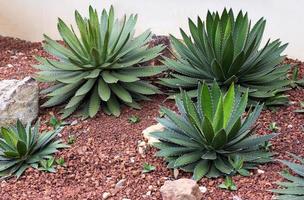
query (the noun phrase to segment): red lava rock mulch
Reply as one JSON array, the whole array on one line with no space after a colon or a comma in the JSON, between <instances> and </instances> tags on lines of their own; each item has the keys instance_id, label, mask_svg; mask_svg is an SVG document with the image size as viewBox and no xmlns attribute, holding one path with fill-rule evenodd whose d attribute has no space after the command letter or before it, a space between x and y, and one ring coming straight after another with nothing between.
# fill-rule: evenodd
<instances>
[{"instance_id":1,"label":"red lava rock mulch","mask_svg":"<svg viewBox=\"0 0 304 200\"><path fill-rule=\"evenodd\" d=\"M124 198L133 200L142 199L161 199L159 189L165 180L173 179L173 173L166 166L162 159L154 157L156 149L149 149L143 158L137 151L138 142L143 140L142 130L155 123L154 119L158 116L159 105L162 104L174 108L174 102L170 101L163 102L166 96L156 96L149 102L142 102L142 110L133 110L129 108L125 108L122 115L118 118L107 116L101 112L94 118L85 120L71 118L67 121L78 120L76 125L65 127L62 136L66 141L70 134L76 135L76 142L68 149L59 152L57 156L65 158L67 166L58 169L58 173L44 173L30 168L19 180L12 179L0 182L0 199L9 200L33 199L37 200L56 199L93 199L101 199L104 192L112 193L110 199L120 200ZM295 89L287 92L292 103L290 106L282 107L272 111L268 110L263 111L258 121L259 128L257 133L262 134L271 133L267 128L271 122L277 122L281 134L272 141L273 149L277 154L275 158L288 159L287 151L304 156L304 136L303 132L304 116L292 111L299 108L299 101L304 100L304 89ZM277 187L274 182L282 180L278 173L285 167L277 163L272 163L258 167L265 172L260 174L252 170L252 176L248 177L237 176L233 178L239 189L234 192L222 190L217 187L224 179L202 179L198 184L207 187L207 191L204 195L204 199L213 200L233 199L233 196L237 196L244 200L270 200L273 194L267 190ZM32 43L6 37L0 37L0 80L16 78L20 79L35 72L31 65L36 63L33 55L48 55L41 49L41 43ZM51 112L57 113L57 109L42 109L40 114L43 124L42 129L46 129ZM156 170L150 173L142 174L142 167L145 162L156 166ZM137 124L128 124L128 119L132 114L140 117L141 121ZM286 62L300 64L300 75L304 74L304 63L288 59ZM116 183L124 178L125 182L122 189L115 189ZM180 173L179 177L189 177L192 175L185 173Z\"/></svg>"}]
</instances>

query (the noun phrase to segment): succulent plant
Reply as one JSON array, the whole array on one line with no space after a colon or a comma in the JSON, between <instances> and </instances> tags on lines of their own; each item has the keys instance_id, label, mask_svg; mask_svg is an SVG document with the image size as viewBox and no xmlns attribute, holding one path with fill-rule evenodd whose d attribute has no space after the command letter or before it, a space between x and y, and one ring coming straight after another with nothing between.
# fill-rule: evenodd
<instances>
[{"instance_id":1,"label":"succulent plant","mask_svg":"<svg viewBox=\"0 0 304 200\"><path fill-rule=\"evenodd\" d=\"M293 88L300 87L304 87L304 78L300 78L299 72L299 68L298 66L294 66L294 68L292 72L292 76L290 78L290 86Z\"/></svg>"},{"instance_id":2,"label":"succulent plant","mask_svg":"<svg viewBox=\"0 0 304 200\"><path fill-rule=\"evenodd\" d=\"M33 128L29 123L25 128L19 120L16 125L17 126L6 128L2 127L0 131L0 179L9 178L7 177L15 176L19 178L27 168L34 164L38 163L45 158L47 158L51 155L58 151L58 149L68 147L67 145L63 144L61 140L55 140L56 135L60 132L61 129L58 129L47 132L39 133L39 122L37 122Z\"/></svg>"},{"instance_id":3,"label":"succulent plant","mask_svg":"<svg viewBox=\"0 0 304 200\"><path fill-rule=\"evenodd\" d=\"M158 118L158 122L165 127L164 131L153 132L151 135L160 141L152 144L159 149L156 155L163 157L168 163L168 168L179 168L188 172L193 172L193 179L198 180L205 176L210 177L217 177L223 175L234 175L238 170L250 169L254 168L258 164L269 162L272 160L272 153L261 150L260 145L274 137L277 134L261 135L254 134L255 126L253 126L262 109L263 105L257 104L253 110L250 109L246 115L244 115L248 98L248 91L242 95L238 88L235 92L234 84L231 85L227 93L224 95L215 81L210 88L205 84L198 84L197 103L193 103L186 91L182 91L181 98L176 97L176 104L179 114L167 108L160 109L165 113L165 118ZM236 169L232 166L238 166Z\"/></svg>"},{"instance_id":4,"label":"succulent plant","mask_svg":"<svg viewBox=\"0 0 304 200\"><path fill-rule=\"evenodd\" d=\"M85 117L94 117L99 110L101 106L106 113L119 116L121 104L125 104L134 108L141 108L136 100L147 99L146 95L151 95L159 92L158 88L141 78L155 75L163 71L167 67L161 66L140 66L138 65L155 58L159 55L164 47L159 45L152 48L148 48L148 43L151 38L151 32L148 30L134 38L134 29L137 19L137 15L131 15L128 19L126 16L121 20L115 19L113 6L109 11L103 10L100 19L97 11L90 7L89 10L89 18L84 18L75 10L75 18L80 35L80 37L59 18L58 29L65 44L64 46L45 35L45 40L44 49L51 54L60 60L37 57L37 60L42 64L33 66L41 71L37 73L37 80L44 82L50 82L54 84L41 92L48 95L49 99L41 106L50 107L66 103L63 112L63 118L68 117L79 109Z\"/></svg>"},{"instance_id":5,"label":"succulent plant","mask_svg":"<svg viewBox=\"0 0 304 200\"><path fill-rule=\"evenodd\" d=\"M243 93L249 87L249 96L251 104L255 104L256 101L264 101L266 105L272 105L285 104L288 102L286 96L279 94L286 89L290 82L287 77L287 73L290 68L290 65L279 65L284 58L281 54L288 44L281 45L281 41L277 40L272 42L268 41L261 49L260 46L266 22L262 17L252 28L248 15L240 11L235 19L233 11L224 9L221 15L217 12L213 13L208 12L205 23L198 17L196 25L190 18L189 20L190 37L181 28L180 30L183 42L171 35L171 40L176 59L164 58L163 62L172 72L170 78L162 78L160 83L173 89L177 89L181 87L189 92L189 95L195 97L198 81L205 82L209 84L216 80L221 88L227 89L232 82L240 86Z\"/></svg>"},{"instance_id":6,"label":"succulent plant","mask_svg":"<svg viewBox=\"0 0 304 200\"><path fill-rule=\"evenodd\" d=\"M278 182L277 184L282 187L284 188L280 189L275 189L271 191L279 194L277 198L275 199L284 200L300 200L304 199L304 159L297 156L293 154L290 154L293 158L299 162L299 164L288 161L282 160L278 160L282 163L290 168L297 176L295 176L291 174L287 171L281 172L281 176L288 180L286 181L288 182Z\"/></svg>"}]
</instances>

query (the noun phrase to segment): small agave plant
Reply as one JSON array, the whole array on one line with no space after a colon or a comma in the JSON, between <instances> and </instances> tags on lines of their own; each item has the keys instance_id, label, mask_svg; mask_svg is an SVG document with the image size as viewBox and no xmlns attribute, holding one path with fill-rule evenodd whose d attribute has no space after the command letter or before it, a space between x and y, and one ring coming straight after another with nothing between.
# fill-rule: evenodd
<instances>
[{"instance_id":1,"label":"small agave plant","mask_svg":"<svg viewBox=\"0 0 304 200\"><path fill-rule=\"evenodd\" d=\"M252 26L247 14L240 11L235 19L233 11L224 9L221 15L217 12L213 13L209 12L204 23L199 16L196 24L189 18L190 37L181 29L182 41L171 35L171 40L176 59L165 58L163 62L172 72L170 78L161 78L161 84L173 89L177 89L181 87L189 92L190 96L195 97L198 81L205 82L209 84L216 80L221 88L227 89L230 85L233 82L241 87L242 93L249 87L249 96L253 105L255 101L262 101L269 105L275 105L288 103L287 98L279 93L287 89L290 82L287 78L287 73L291 66L279 64L285 59L281 54L288 44L281 45L280 40L268 41L262 48L260 45L265 27L266 21L262 17L258 22Z\"/></svg>"},{"instance_id":2,"label":"small agave plant","mask_svg":"<svg viewBox=\"0 0 304 200\"><path fill-rule=\"evenodd\" d=\"M61 129L58 129L47 132L39 133L39 120L32 128L29 123L25 128L18 120L16 126L8 128L1 127L0 132L0 179L2 179L10 177L15 176L19 178L27 168L38 163L45 158L47 158L51 155L58 151L58 149L69 147L67 145L63 144L61 140L55 140L56 135L57 136Z\"/></svg>"},{"instance_id":3,"label":"small agave plant","mask_svg":"<svg viewBox=\"0 0 304 200\"><path fill-rule=\"evenodd\" d=\"M162 66L140 66L138 65L155 58L159 56L164 47L159 45L152 48L148 48L148 43L152 36L151 32L148 30L134 38L134 29L137 19L137 15L131 15L128 19L126 16L121 20L115 19L113 6L109 11L103 10L101 16L98 15L97 11L90 7L89 10L89 18L84 18L76 10L75 18L80 36L77 35L72 27L70 29L60 18L58 24L58 30L65 44L64 46L45 35L45 40L44 49L59 60L38 57L39 65L33 66L41 71L37 73L37 80L44 82L50 82L54 84L41 92L50 98L41 106L46 107L50 107L66 103L63 111L63 118L67 117L74 113L76 110L80 109L83 116L88 117L94 117L101 107L107 114L120 115L120 108L122 104L139 109L140 107L136 101L149 99L145 95L151 95L159 92L158 88L152 85L147 81L139 79L145 77L156 75L166 69Z\"/></svg>"},{"instance_id":4,"label":"small agave plant","mask_svg":"<svg viewBox=\"0 0 304 200\"><path fill-rule=\"evenodd\" d=\"M277 134L262 135L260 136L254 134L255 127L253 125L261 112L263 105L257 104L253 110L244 115L247 104L248 96L248 91L243 94L238 90L235 93L235 87L233 83L226 94L222 93L217 83L215 81L210 89L207 84L198 84L197 103L193 102L185 91L182 91L181 98L176 98L176 103L179 113L178 114L166 108L161 109L165 114L165 118L159 118L158 121L165 127L164 131L151 133L152 136L160 141L152 144L159 149L157 156L163 156L168 163L168 168L179 168L187 172L193 172L193 179L198 180L205 176L210 177L217 177L223 175L233 175L240 169L234 169L235 163L232 162L238 158L242 160L241 169L251 169L260 164L272 161L272 153L264 151L259 146L273 137Z\"/></svg>"},{"instance_id":5,"label":"small agave plant","mask_svg":"<svg viewBox=\"0 0 304 200\"><path fill-rule=\"evenodd\" d=\"M280 162L289 167L297 176L292 175L288 172L286 171L281 173L281 176L285 178L288 181L284 182L278 182L277 184L282 187L284 187L282 189L278 189L270 190L273 192L278 194L277 198L275 199L282 200L303 200L304 198L304 159L297 156L293 154L289 154L296 160L301 164L293 163L288 161L282 160L280 160Z\"/></svg>"}]
</instances>

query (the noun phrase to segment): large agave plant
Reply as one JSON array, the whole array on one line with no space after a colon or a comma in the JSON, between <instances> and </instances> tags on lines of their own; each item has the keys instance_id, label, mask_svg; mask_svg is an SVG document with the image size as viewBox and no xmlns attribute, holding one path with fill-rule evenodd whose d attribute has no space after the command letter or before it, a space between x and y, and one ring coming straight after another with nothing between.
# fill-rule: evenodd
<instances>
[{"instance_id":1,"label":"large agave plant","mask_svg":"<svg viewBox=\"0 0 304 200\"><path fill-rule=\"evenodd\" d=\"M68 147L67 145L63 144L61 140L56 140L54 139L61 129L58 129L47 132L39 133L39 122L36 123L34 127L31 127L29 123L25 128L19 120L17 123L15 127L5 128L3 126L0 130L0 179L15 176L19 178L26 169L32 165L36 163L58 151L58 149Z\"/></svg>"},{"instance_id":2,"label":"large agave plant","mask_svg":"<svg viewBox=\"0 0 304 200\"><path fill-rule=\"evenodd\" d=\"M301 158L293 154L290 154L293 158L297 160L300 164L294 163L287 161L281 160L280 162L287 166L299 176L296 176L289 174L291 173L285 172L287 171L281 173L281 176L285 178L288 182L281 182L277 183L278 185L283 187L283 189L279 189L271 190L274 192L279 194L277 198L275 199L284 200L303 200L304 198L304 159Z\"/></svg>"},{"instance_id":3,"label":"large agave plant","mask_svg":"<svg viewBox=\"0 0 304 200\"><path fill-rule=\"evenodd\" d=\"M261 112L263 105L257 104L253 111L244 115L248 97L248 91L241 95L237 89L236 93L233 83L227 92L224 96L216 82L209 89L207 84L198 84L197 103L193 103L188 94L183 91L180 98L175 99L180 115L166 108L161 108L166 117L157 120L165 127L164 131L151 133L151 135L160 141L153 144L158 148L157 156L165 157L165 160L169 162L168 168L180 168L188 172L193 172L194 179L199 180L204 176L211 177L216 177L222 175L232 175L236 172L234 160L242 160L243 163L241 167L244 169L250 169L254 167L258 164L271 161L272 153L263 151L259 146L276 135L272 134L260 136L254 134L254 129L253 125Z\"/></svg>"},{"instance_id":4,"label":"large agave plant","mask_svg":"<svg viewBox=\"0 0 304 200\"><path fill-rule=\"evenodd\" d=\"M251 23L248 19L247 13L244 15L241 10L235 19L233 11L224 9L221 15L217 12L212 14L208 11L206 22L203 22L199 16L196 24L189 18L189 28L192 36L188 36L181 28L180 30L183 40L182 42L173 36L171 36L172 45L176 53L176 60L165 58L163 63L173 71L171 78L162 78L161 83L173 89L181 87L189 92L191 96L195 96L198 81L204 81L209 84L216 80L221 88L228 88L232 81L241 86L241 90L245 91L248 87L250 100L261 100L266 102L266 104L284 104L288 101L285 96L277 94L285 89L289 82L286 78L290 65L279 65L284 58L281 54L288 44L281 45L281 41L277 40L272 42L268 41L261 49L260 45L266 22L262 17L252 28Z\"/></svg>"},{"instance_id":5,"label":"large agave plant","mask_svg":"<svg viewBox=\"0 0 304 200\"><path fill-rule=\"evenodd\" d=\"M137 19L137 15L132 15L128 18L124 17L120 22L117 18L115 20L113 6L109 11L103 10L100 19L97 12L91 6L89 9L89 18L83 18L76 10L75 17L80 36L75 33L72 27L70 29L60 18L58 24L58 29L65 44L64 46L45 35L45 40L44 49L51 54L57 57L59 60L50 59L39 57L37 59L41 64L34 67L41 70L37 75L37 79L43 82L53 82L54 85L41 92L51 98L43 104L44 108L62 104L68 101L63 110L63 117L67 117L80 107L83 115L92 117L96 115L101 105L106 113L120 116L120 104L122 103L135 108L141 108L135 101L148 98L144 95L151 95L160 91L148 82L139 78L155 75L164 70L164 67L159 67L139 66L138 64L148 61L158 56L164 47L156 46L152 48L148 48L148 43L151 37L151 33L149 30L134 38L134 29Z\"/></svg>"}]
</instances>

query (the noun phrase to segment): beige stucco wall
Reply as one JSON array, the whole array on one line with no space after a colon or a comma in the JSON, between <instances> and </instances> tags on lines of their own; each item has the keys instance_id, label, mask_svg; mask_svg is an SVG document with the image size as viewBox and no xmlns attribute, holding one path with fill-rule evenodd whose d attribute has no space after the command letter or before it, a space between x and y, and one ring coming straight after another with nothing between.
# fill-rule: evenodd
<instances>
[{"instance_id":1,"label":"beige stucco wall","mask_svg":"<svg viewBox=\"0 0 304 200\"><path fill-rule=\"evenodd\" d=\"M208 9L213 10L221 10L225 7L232 8L236 11L240 9L248 12L250 17L254 22L263 15L267 20L267 25L264 38L281 38L282 41L290 43L285 53L294 58L304 59L304 23L302 23L304 16L303 10L304 4L304 0L233 0L0 0L0 35L11 36L33 41L41 41L43 32L55 38L59 39L56 27L57 17L60 17L70 23L74 23L73 15L76 8L85 15L90 4L99 9L106 8L113 4L119 16L121 16L125 13L139 13L139 20L137 26L138 33L150 27L155 34L166 34L171 33L175 35L179 34L179 27L184 27L187 31L187 17L195 18L198 14L204 18Z\"/></svg>"}]
</instances>

